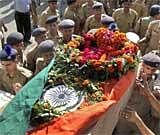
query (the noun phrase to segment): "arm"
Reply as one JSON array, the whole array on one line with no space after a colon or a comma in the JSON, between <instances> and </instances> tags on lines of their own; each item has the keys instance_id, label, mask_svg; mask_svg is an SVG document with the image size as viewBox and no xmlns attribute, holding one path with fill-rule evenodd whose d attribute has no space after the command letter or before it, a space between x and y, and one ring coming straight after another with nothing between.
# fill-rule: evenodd
<instances>
[{"instance_id":1,"label":"arm","mask_svg":"<svg viewBox=\"0 0 160 135\"><path fill-rule=\"evenodd\" d=\"M123 119L124 118L129 121L135 123L138 128L140 131L142 135L155 135L145 124L137 113L136 111L132 111L126 110L122 112L121 111L120 115Z\"/></svg>"},{"instance_id":2,"label":"arm","mask_svg":"<svg viewBox=\"0 0 160 135\"><path fill-rule=\"evenodd\" d=\"M151 91L150 93L147 89L146 96L147 94L147 98L154 109L160 114L160 103L157 99Z\"/></svg>"}]
</instances>

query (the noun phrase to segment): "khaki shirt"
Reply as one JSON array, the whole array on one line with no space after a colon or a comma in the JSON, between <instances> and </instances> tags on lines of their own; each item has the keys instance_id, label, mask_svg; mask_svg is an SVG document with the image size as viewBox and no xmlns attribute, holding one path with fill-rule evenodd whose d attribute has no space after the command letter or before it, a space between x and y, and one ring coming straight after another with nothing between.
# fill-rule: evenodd
<instances>
[{"instance_id":1,"label":"khaki shirt","mask_svg":"<svg viewBox=\"0 0 160 135\"><path fill-rule=\"evenodd\" d=\"M154 50L160 50L160 20L154 20L156 21L152 21L149 25L148 29L146 33L146 37L148 41L149 39L149 46L147 48L146 53L151 51Z\"/></svg>"},{"instance_id":2,"label":"khaki shirt","mask_svg":"<svg viewBox=\"0 0 160 135\"><path fill-rule=\"evenodd\" d=\"M134 28L138 18L138 16L135 10L131 9L130 9L129 13L125 13L123 9L124 8L118 8L120 9L116 9L113 14L113 18L114 18L117 24L119 29L121 30L119 31L126 32L133 31L133 27Z\"/></svg>"},{"instance_id":3,"label":"khaki shirt","mask_svg":"<svg viewBox=\"0 0 160 135\"><path fill-rule=\"evenodd\" d=\"M147 8L144 2L139 1L135 1L132 5L132 9L134 9L137 13L139 18L142 17L146 17L147 15Z\"/></svg>"},{"instance_id":4,"label":"khaki shirt","mask_svg":"<svg viewBox=\"0 0 160 135\"><path fill-rule=\"evenodd\" d=\"M55 15L59 17L59 14L57 10L54 11L56 12L52 12L49 7L44 11L43 11L41 15L40 16L39 21L39 25L42 27L46 27L46 24L45 23L48 17L51 16Z\"/></svg>"},{"instance_id":5,"label":"khaki shirt","mask_svg":"<svg viewBox=\"0 0 160 135\"><path fill-rule=\"evenodd\" d=\"M135 32L141 37L139 38L143 38L145 35L148 28L150 22L154 20L155 19L150 16L146 17L140 18L136 24L135 28Z\"/></svg>"},{"instance_id":6,"label":"khaki shirt","mask_svg":"<svg viewBox=\"0 0 160 135\"><path fill-rule=\"evenodd\" d=\"M47 39L52 40L56 46L55 46L56 48L59 43L59 40L62 39L62 35L59 30L58 32L57 30L57 35L54 36L50 34L52 33L48 32L47 33Z\"/></svg>"},{"instance_id":7,"label":"khaki shirt","mask_svg":"<svg viewBox=\"0 0 160 135\"><path fill-rule=\"evenodd\" d=\"M77 9L76 11L71 9L70 7L67 7L64 14L64 19L70 19L74 21L75 23L75 29L74 33L77 34L79 34L81 31L80 25L81 27L82 14L79 12L81 12L81 8L80 10L81 7Z\"/></svg>"},{"instance_id":8,"label":"khaki shirt","mask_svg":"<svg viewBox=\"0 0 160 135\"><path fill-rule=\"evenodd\" d=\"M34 48L30 48L32 49L28 51L26 55L27 63L27 69L32 70L30 71L35 72L36 66L36 61L40 54L39 55L38 46L36 42L34 46L32 47Z\"/></svg>"},{"instance_id":9,"label":"khaki shirt","mask_svg":"<svg viewBox=\"0 0 160 135\"><path fill-rule=\"evenodd\" d=\"M7 92L12 93L10 94L15 94L15 91L13 89L13 85L17 83L19 83L23 86L28 82L32 75L32 72L22 67L18 67L16 73L15 71L15 75L11 77L5 70L1 69L0 74L0 89Z\"/></svg>"},{"instance_id":10,"label":"khaki shirt","mask_svg":"<svg viewBox=\"0 0 160 135\"><path fill-rule=\"evenodd\" d=\"M102 20L99 21L95 19L95 15L92 15L88 17L85 23L84 31L87 32L92 29L100 28L102 26L101 21Z\"/></svg>"}]
</instances>

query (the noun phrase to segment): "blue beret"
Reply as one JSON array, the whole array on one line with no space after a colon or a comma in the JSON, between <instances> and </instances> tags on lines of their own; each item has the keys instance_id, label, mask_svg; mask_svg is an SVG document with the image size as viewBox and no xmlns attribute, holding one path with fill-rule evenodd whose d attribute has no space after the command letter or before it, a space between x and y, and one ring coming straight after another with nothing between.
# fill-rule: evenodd
<instances>
[{"instance_id":1,"label":"blue beret","mask_svg":"<svg viewBox=\"0 0 160 135\"><path fill-rule=\"evenodd\" d=\"M46 21L46 24L48 24L56 22L58 18L57 16L49 16Z\"/></svg>"},{"instance_id":2,"label":"blue beret","mask_svg":"<svg viewBox=\"0 0 160 135\"><path fill-rule=\"evenodd\" d=\"M75 2L77 1L75 0L67 0L67 4L70 5Z\"/></svg>"},{"instance_id":3,"label":"blue beret","mask_svg":"<svg viewBox=\"0 0 160 135\"><path fill-rule=\"evenodd\" d=\"M160 5L153 5L152 7L151 5L150 12L150 16L154 16L160 14Z\"/></svg>"},{"instance_id":4,"label":"blue beret","mask_svg":"<svg viewBox=\"0 0 160 135\"><path fill-rule=\"evenodd\" d=\"M103 4L99 2L97 2L93 4L92 8L94 9L98 9L103 8Z\"/></svg>"},{"instance_id":5,"label":"blue beret","mask_svg":"<svg viewBox=\"0 0 160 135\"><path fill-rule=\"evenodd\" d=\"M22 42L24 38L23 34L22 34L18 32L14 32L10 34L9 34L6 40L7 44L14 45L18 44Z\"/></svg>"},{"instance_id":6,"label":"blue beret","mask_svg":"<svg viewBox=\"0 0 160 135\"><path fill-rule=\"evenodd\" d=\"M118 30L118 28L117 23L111 23L108 28L109 30L114 31Z\"/></svg>"},{"instance_id":7,"label":"blue beret","mask_svg":"<svg viewBox=\"0 0 160 135\"><path fill-rule=\"evenodd\" d=\"M39 28L34 29L32 33L32 36L35 37L46 33L47 29L46 31L46 28L42 27L37 27Z\"/></svg>"},{"instance_id":8,"label":"blue beret","mask_svg":"<svg viewBox=\"0 0 160 135\"><path fill-rule=\"evenodd\" d=\"M2 61L6 61L15 60L16 59L17 51L10 46L11 45L6 44L4 47L4 49L0 51L0 60Z\"/></svg>"},{"instance_id":9,"label":"blue beret","mask_svg":"<svg viewBox=\"0 0 160 135\"><path fill-rule=\"evenodd\" d=\"M153 67L157 68L160 67L160 57L157 55L153 53L149 53L145 55L142 57L142 59L145 64L150 66Z\"/></svg>"},{"instance_id":10,"label":"blue beret","mask_svg":"<svg viewBox=\"0 0 160 135\"><path fill-rule=\"evenodd\" d=\"M108 26L112 23L115 22L114 18L110 16L106 15L104 16L102 16L101 21L102 24Z\"/></svg>"},{"instance_id":11,"label":"blue beret","mask_svg":"<svg viewBox=\"0 0 160 135\"><path fill-rule=\"evenodd\" d=\"M41 53L45 53L54 51L55 45L55 43L51 40L46 40L42 42L41 42L39 46L38 47L38 51Z\"/></svg>"},{"instance_id":12,"label":"blue beret","mask_svg":"<svg viewBox=\"0 0 160 135\"><path fill-rule=\"evenodd\" d=\"M62 28L73 28L75 26L75 22L73 20L69 19L65 19L63 20L59 23L59 27Z\"/></svg>"}]
</instances>

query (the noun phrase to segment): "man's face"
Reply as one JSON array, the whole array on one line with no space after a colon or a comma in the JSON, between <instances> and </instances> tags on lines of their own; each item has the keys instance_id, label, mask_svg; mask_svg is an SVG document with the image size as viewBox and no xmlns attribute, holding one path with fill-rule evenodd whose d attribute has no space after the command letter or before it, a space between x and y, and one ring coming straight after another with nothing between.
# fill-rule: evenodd
<instances>
[{"instance_id":1,"label":"man's face","mask_svg":"<svg viewBox=\"0 0 160 135\"><path fill-rule=\"evenodd\" d=\"M158 69L154 67L152 67L150 66L145 64L144 62L143 65L143 69L144 73L145 73L149 76L153 75L156 71Z\"/></svg>"},{"instance_id":2,"label":"man's face","mask_svg":"<svg viewBox=\"0 0 160 135\"><path fill-rule=\"evenodd\" d=\"M98 8L100 9L94 9L94 14L96 15L100 15L101 17L102 12L102 8Z\"/></svg>"},{"instance_id":3,"label":"man's face","mask_svg":"<svg viewBox=\"0 0 160 135\"><path fill-rule=\"evenodd\" d=\"M7 72L14 72L16 69L16 61L1 61L1 63L4 68Z\"/></svg>"},{"instance_id":4,"label":"man's face","mask_svg":"<svg viewBox=\"0 0 160 135\"><path fill-rule=\"evenodd\" d=\"M47 25L47 29L52 32L57 32L58 26L56 22L52 23L51 23Z\"/></svg>"},{"instance_id":5,"label":"man's face","mask_svg":"<svg viewBox=\"0 0 160 135\"><path fill-rule=\"evenodd\" d=\"M125 2L121 5L123 5L123 8L128 9L132 8L131 7L131 2Z\"/></svg>"},{"instance_id":6,"label":"man's face","mask_svg":"<svg viewBox=\"0 0 160 135\"><path fill-rule=\"evenodd\" d=\"M69 37L70 38L74 32L74 28L68 28L66 29L62 28L61 31L63 35L63 37Z\"/></svg>"},{"instance_id":7,"label":"man's face","mask_svg":"<svg viewBox=\"0 0 160 135\"><path fill-rule=\"evenodd\" d=\"M48 53L44 53L40 55L44 58L44 60L48 65L52 59L54 55L54 53L52 52L46 52Z\"/></svg>"},{"instance_id":8,"label":"man's face","mask_svg":"<svg viewBox=\"0 0 160 135\"><path fill-rule=\"evenodd\" d=\"M46 40L46 33L44 34L42 34L36 37L35 39L38 44L42 43L41 42Z\"/></svg>"},{"instance_id":9,"label":"man's face","mask_svg":"<svg viewBox=\"0 0 160 135\"><path fill-rule=\"evenodd\" d=\"M49 2L48 4L51 10L54 11L56 10L57 6L57 2Z\"/></svg>"},{"instance_id":10,"label":"man's face","mask_svg":"<svg viewBox=\"0 0 160 135\"><path fill-rule=\"evenodd\" d=\"M155 16L156 20L160 20L160 14L158 14L157 16L156 14L156 18Z\"/></svg>"}]
</instances>

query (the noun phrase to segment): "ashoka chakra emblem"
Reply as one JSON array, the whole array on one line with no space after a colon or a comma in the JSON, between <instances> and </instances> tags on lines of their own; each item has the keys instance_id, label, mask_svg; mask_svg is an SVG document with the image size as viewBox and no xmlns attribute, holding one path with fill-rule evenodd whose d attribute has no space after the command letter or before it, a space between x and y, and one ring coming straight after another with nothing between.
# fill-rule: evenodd
<instances>
[{"instance_id":1,"label":"ashoka chakra emblem","mask_svg":"<svg viewBox=\"0 0 160 135\"><path fill-rule=\"evenodd\" d=\"M78 94L74 89L69 88L64 85L57 85L59 86L55 86L47 88L46 89L44 95L43 93L43 98L44 100L49 102L51 105L52 106L56 108L56 107L58 108L59 107L61 111L66 110L74 110L78 108L83 100L83 98L82 94Z\"/></svg>"}]
</instances>

